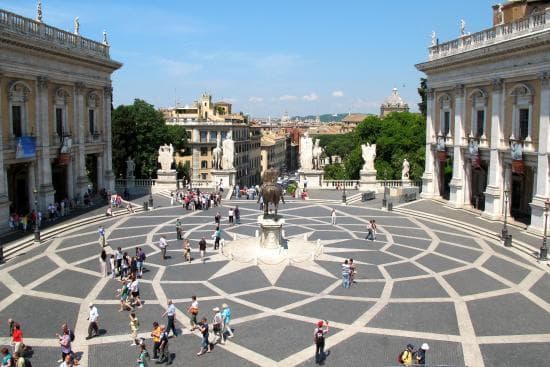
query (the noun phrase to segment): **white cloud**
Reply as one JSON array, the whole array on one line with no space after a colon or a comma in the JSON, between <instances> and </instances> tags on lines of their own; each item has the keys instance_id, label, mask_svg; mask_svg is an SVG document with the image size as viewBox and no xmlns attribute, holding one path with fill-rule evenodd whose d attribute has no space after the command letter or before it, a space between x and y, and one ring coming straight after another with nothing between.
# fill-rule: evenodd
<instances>
[{"instance_id":1,"label":"white cloud","mask_svg":"<svg viewBox=\"0 0 550 367\"><path fill-rule=\"evenodd\" d=\"M339 98L344 96L344 92L340 90L336 90L332 92L332 96L336 98Z\"/></svg>"},{"instance_id":2,"label":"white cloud","mask_svg":"<svg viewBox=\"0 0 550 367\"><path fill-rule=\"evenodd\" d=\"M249 102L254 103L259 103L263 102L263 98L261 97L254 96L249 98Z\"/></svg>"},{"instance_id":3,"label":"white cloud","mask_svg":"<svg viewBox=\"0 0 550 367\"><path fill-rule=\"evenodd\" d=\"M309 93L311 94L304 95L302 98L303 100L308 101L315 101L319 99L318 95L314 93Z\"/></svg>"},{"instance_id":4,"label":"white cloud","mask_svg":"<svg viewBox=\"0 0 550 367\"><path fill-rule=\"evenodd\" d=\"M280 97L279 98L280 101L285 101L296 100L298 97L291 95L284 95Z\"/></svg>"}]
</instances>

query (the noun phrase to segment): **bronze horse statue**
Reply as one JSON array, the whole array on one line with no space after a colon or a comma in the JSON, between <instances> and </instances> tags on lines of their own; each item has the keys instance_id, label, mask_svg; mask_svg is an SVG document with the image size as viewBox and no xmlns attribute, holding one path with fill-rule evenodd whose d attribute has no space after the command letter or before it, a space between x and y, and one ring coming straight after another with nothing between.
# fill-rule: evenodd
<instances>
[{"instance_id":1,"label":"bronze horse statue","mask_svg":"<svg viewBox=\"0 0 550 367\"><path fill-rule=\"evenodd\" d=\"M276 183L279 171L275 169L268 169L264 174L262 179L263 183L261 187L260 194L257 202L259 202L261 198L263 198L264 210L264 216L267 216L269 213L269 203L273 204L275 208L275 215L277 215L278 206L280 201L285 202L283 196L283 191L281 186Z\"/></svg>"}]
</instances>

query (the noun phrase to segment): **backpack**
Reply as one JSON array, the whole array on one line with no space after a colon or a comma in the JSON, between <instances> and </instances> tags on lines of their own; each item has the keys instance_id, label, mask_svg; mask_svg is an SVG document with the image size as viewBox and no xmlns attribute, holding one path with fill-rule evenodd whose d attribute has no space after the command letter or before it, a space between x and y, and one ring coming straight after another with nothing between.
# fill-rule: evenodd
<instances>
[{"instance_id":1,"label":"backpack","mask_svg":"<svg viewBox=\"0 0 550 367\"><path fill-rule=\"evenodd\" d=\"M317 327L315 335L316 342L320 342L324 341L324 333L322 329Z\"/></svg>"},{"instance_id":2,"label":"backpack","mask_svg":"<svg viewBox=\"0 0 550 367\"><path fill-rule=\"evenodd\" d=\"M397 362L401 364L404 363L404 357L405 353L406 353L410 352L406 349L400 353L397 358Z\"/></svg>"},{"instance_id":3,"label":"backpack","mask_svg":"<svg viewBox=\"0 0 550 367\"><path fill-rule=\"evenodd\" d=\"M71 329L69 329L68 334L70 338L70 341L73 342L74 342L75 338L75 334L74 333Z\"/></svg>"}]
</instances>

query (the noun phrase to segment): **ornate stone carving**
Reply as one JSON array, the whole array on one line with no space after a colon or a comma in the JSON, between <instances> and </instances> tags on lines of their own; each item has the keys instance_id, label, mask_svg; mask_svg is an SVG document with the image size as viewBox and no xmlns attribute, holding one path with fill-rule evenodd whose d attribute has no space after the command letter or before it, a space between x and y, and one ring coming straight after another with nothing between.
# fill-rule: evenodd
<instances>
[{"instance_id":1,"label":"ornate stone carving","mask_svg":"<svg viewBox=\"0 0 550 367\"><path fill-rule=\"evenodd\" d=\"M455 98L459 97L463 97L464 95L464 84L457 84L454 89L455 97Z\"/></svg>"},{"instance_id":2,"label":"ornate stone carving","mask_svg":"<svg viewBox=\"0 0 550 367\"><path fill-rule=\"evenodd\" d=\"M541 86L543 87L547 87L550 86L550 71L546 71L541 73L540 72L539 78L541 82ZM0 74L0 78L1 80L1 76Z\"/></svg>"},{"instance_id":3,"label":"ornate stone carving","mask_svg":"<svg viewBox=\"0 0 550 367\"><path fill-rule=\"evenodd\" d=\"M433 100L435 96L435 89L433 88L428 88L427 91L427 97L429 100Z\"/></svg>"},{"instance_id":4,"label":"ornate stone carving","mask_svg":"<svg viewBox=\"0 0 550 367\"><path fill-rule=\"evenodd\" d=\"M436 46L437 42L436 33L435 31L432 31L431 36L431 46Z\"/></svg>"},{"instance_id":5,"label":"ornate stone carving","mask_svg":"<svg viewBox=\"0 0 550 367\"><path fill-rule=\"evenodd\" d=\"M374 162L376 155L376 144L372 144L372 145L367 143L366 145L364 144L361 145L362 153L362 157L364 161L364 164L362 168L363 171L370 171L375 170L374 163Z\"/></svg>"},{"instance_id":6,"label":"ornate stone carving","mask_svg":"<svg viewBox=\"0 0 550 367\"><path fill-rule=\"evenodd\" d=\"M80 35L80 30L79 17L76 17L74 21L74 34L76 35Z\"/></svg>"},{"instance_id":7,"label":"ornate stone carving","mask_svg":"<svg viewBox=\"0 0 550 367\"><path fill-rule=\"evenodd\" d=\"M161 164L161 170L166 172L171 170L171 166L173 162L174 149L172 145L173 144L168 145L164 145L159 147L158 153L158 157L157 161Z\"/></svg>"},{"instance_id":8,"label":"ornate stone carving","mask_svg":"<svg viewBox=\"0 0 550 367\"><path fill-rule=\"evenodd\" d=\"M38 76L37 79L37 85L39 90L46 89L48 86L48 78L44 76Z\"/></svg>"},{"instance_id":9,"label":"ornate stone carving","mask_svg":"<svg viewBox=\"0 0 550 367\"><path fill-rule=\"evenodd\" d=\"M65 105L69 103L70 101L71 96L70 95L63 87L59 87L55 92L56 104L60 104Z\"/></svg>"},{"instance_id":10,"label":"ornate stone carving","mask_svg":"<svg viewBox=\"0 0 550 367\"><path fill-rule=\"evenodd\" d=\"M316 171L321 169L321 156L323 152L323 148L319 146L321 140L317 139L316 138L312 152L313 160L313 167Z\"/></svg>"},{"instance_id":11,"label":"ornate stone carving","mask_svg":"<svg viewBox=\"0 0 550 367\"><path fill-rule=\"evenodd\" d=\"M82 95L85 89L85 87L84 83L80 82L76 82L75 85L75 90L76 94Z\"/></svg>"},{"instance_id":12,"label":"ornate stone carving","mask_svg":"<svg viewBox=\"0 0 550 367\"><path fill-rule=\"evenodd\" d=\"M25 83L18 81L11 83L9 90L9 94L8 97L11 102L20 102L22 103L27 101L30 93L31 92L29 88Z\"/></svg>"},{"instance_id":13,"label":"ornate stone carving","mask_svg":"<svg viewBox=\"0 0 550 367\"><path fill-rule=\"evenodd\" d=\"M105 29L103 32L103 39L102 43L107 46L109 45L109 43L107 37L107 33Z\"/></svg>"},{"instance_id":14,"label":"ornate stone carving","mask_svg":"<svg viewBox=\"0 0 550 367\"><path fill-rule=\"evenodd\" d=\"M42 6L41 1L38 1L37 8L37 12L36 21L41 22L42 22Z\"/></svg>"},{"instance_id":15,"label":"ornate stone carving","mask_svg":"<svg viewBox=\"0 0 550 367\"><path fill-rule=\"evenodd\" d=\"M97 95L94 91L92 91L88 94L87 101L88 107L94 108L97 107L99 101L99 97Z\"/></svg>"},{"instance_id":16,"label":"ornate stone carving","mask_svg":"<svg viewBox=\"0 0 550 367\"><path fill-rule=\"evenodd\" d=\"M502 91L503 86L503 82L501 78L497 78L492 80L492 86L493 92L497 93L501 93Z\"/></svg>"},{"instance_id":17,"label":"ornate stone carving","mask_svg":"<svg viewBox=\"0 0 550 367\"><path fill-rule=\"evenodd\" d=\"M402 165L402 173L401 180L404 181L409 180L409 175L410 165L407 159L405 158Z\"/></svg>"},{"instance_id":18,"label":"ornate stone carving","mask_svg":"<svg viewBox=\"0 0 550 367\"><path fill-rule=\"evenodd\" d=\"M113 94L113 89L111 85L108 85L103 87L105 98L111 99Z\"/></svg>"},{"instance_id":19,"label":"ornate stone carving","mask_svg":"<svg viewBox=\"0 0 550 367\"><path fill-rule=\"evenodd\" d=\"M233 170L234 168L235 143L233 139L232 140L232 135L230 131L228 135L226 138L223 142L222 168L225 170Z\"/></svg>"},{"instance_id":20,"label":"ornate stone carving","mask_svg":"<svg viewBox=\"0 0 550 367\"><path fill-rule=\"evenodd\" d=\"M218 136L216 146L213 150L213 168L219 171L222 167L222 155L221 140Z\"/></svg>"}]
</instances>

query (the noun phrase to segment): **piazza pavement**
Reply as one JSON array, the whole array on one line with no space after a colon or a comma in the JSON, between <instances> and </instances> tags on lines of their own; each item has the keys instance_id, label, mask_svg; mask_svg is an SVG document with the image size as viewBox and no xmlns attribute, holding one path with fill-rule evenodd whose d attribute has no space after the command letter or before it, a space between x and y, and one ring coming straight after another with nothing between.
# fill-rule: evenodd
<instances>
[{"instance_id":1,"label":"piazza pavement","mask_svg":"<svg viewBox=\"0 0 550 367\"><path fill-rule=\"evenodd\" d=\"M550 353L550 275L547 267L520 251L504 248L498 240L481 232L447 222L445 216L436 210L439 204L429 201L420 201L392 212L382 211L373 203L344 206L329 198L305 201L290 201L280 206L279 213L286 219L285 236L320 240L324 252L313 261L299 260L269 265L243 259L230 261L212 247L211 235L215 228L213 217L218 210L222 213L222 232L226 242L254 236L257 228L256 219L260 212L255 201L225 201L222 207L203 211L187 211L158 196L155 210L105 219L109 253L119 246L133 254L138 245L148 254L140 290L145 305L136 311L150 353L152 345L149 335L153 321L165 322L161 317L168 299L173 299L177 308L177 327L182 329L182 336L169 339L175 366L314 366L313 328L318 320L329 320L330 330L326 348L331 351L324 364L331 366L395 366L398 353L409 343L419 346L426 341L429 345L428 365L486 367L547 366ZM6 320L11 317L22 324L25 344L33 347L32 366L57 366L60 350L55 335L65 321L75 330L74 350L80 353L83 366L134 366L139 351L131 344L128 312L118 312L119 304L115 292L120 283L100 275L97 224L72 228L0 266L0 315L2 335L0 344L8 345ZM211 353L198 357L200 336L189 332L189 321L186 311L192 295L198 296L200 315L211 320L213 307L226 303L232 308L232 325L235 335L226 345L216 345ZM352 257L358 268L357 283L347 290L341 287L341 262ZM91 301L97 306L100 316L100 336L86 341L88 305ZM175 220L182 217L185 236L191 240L193 261L190 265L184 262L180 241L176 239ZM236 205L241 209L241 225L228 226L227 209ZM372 219L379 225L376 241L365 241L366 223ZM204 236L209 242L206 263L199 262L197 241ZM162 260L157 243L162 234L169 241L168 259ZM332 207L337 210L337 225L329 224ZM433 209L431 217L419 214L430 211L430 204Z\"/></svg>"}]
</instances>

